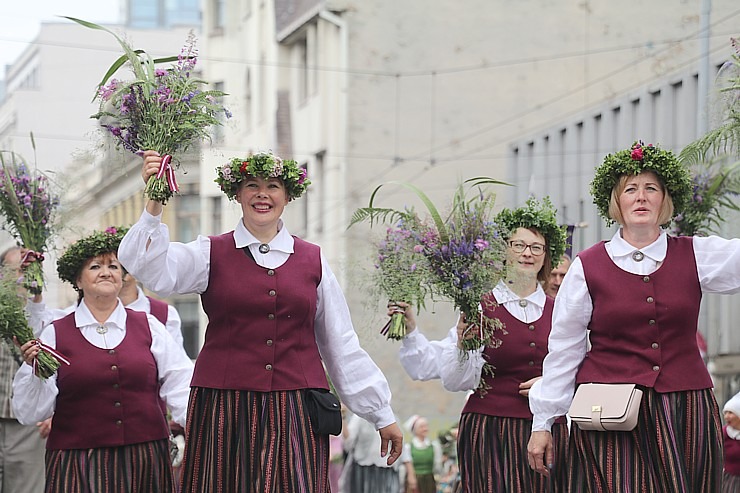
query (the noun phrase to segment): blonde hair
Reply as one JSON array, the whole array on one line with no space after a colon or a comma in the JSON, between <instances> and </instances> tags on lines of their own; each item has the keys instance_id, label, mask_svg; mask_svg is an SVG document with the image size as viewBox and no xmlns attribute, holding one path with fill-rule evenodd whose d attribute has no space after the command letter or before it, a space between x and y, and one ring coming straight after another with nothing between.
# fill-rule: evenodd
<instances>
[{"instance_id":1,"label":"blonde hair","mask_svg":"<svg viewBox=\"0 0 740 493\"><path fill-rule=\"evenodd\" d=\"M637 175L631 175L623 174L618 179L611 191L608 210L609 217L621 225L624 225L624 219L619 204L619 198L624 191L629 180ZM645 171L642 173L651 173L655 175L657 179L664 196L661 205L658 217L658 224L663 225L668 224L673 216L674 212L674 205L671 196L661 178L655 173L651 171Z\"/></svg>"}]
</instances>

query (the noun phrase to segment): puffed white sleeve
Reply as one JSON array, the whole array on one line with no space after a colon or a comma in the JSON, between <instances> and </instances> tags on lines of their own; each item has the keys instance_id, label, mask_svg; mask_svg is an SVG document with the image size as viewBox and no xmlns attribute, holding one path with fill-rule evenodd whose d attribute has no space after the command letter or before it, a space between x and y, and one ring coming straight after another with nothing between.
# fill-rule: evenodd
<instances>
[{"instance_id":1,"label":"puffed white sleeve","mask_svg":"<svg viewBox=\"0 0 740 493\"><path fill-rule=\"evenodd\" d=\"M455 392L475 390L479 384L483 367L486 361L483 354L484 348L462 352L457 345L457 331L454 327L454 339L444 346L439 359L441 380L443 385L446 390Z\"/></svg>"},{"instance_id":2,"label":"puffed white sleeve","mask_svg":"<svg viewBox=\"0 0 740 493\"><path fill-rule=\"evenodd\" d=\"M119 245L118 258L122 265L147 288L165 298L173 294L201 293L205 291L208 285L210 262L210 238L201 236L189 243L170 242L169 232L166 224L161 222L161 215L153 216L145 210L138 221L128 231Z\"/></svg>"},{"instance_id":3,"label":"puffed white sleeve","mask_svg":"<svg viewBox=\"0 0 740 493\"><path fill-rule=\"evenodd\" d=\"M399 350L399 358L402 366L411 379L416 380L424 381L440 378L440 357L443 349L453 338L456 342L456 328L452 327L445 338L439 341L429 341L417 327L414 331L408 333L402 340L402 344Z\"/></svg>"},{"instance_id":4,"label":"puffed white sleeve","mask_svg":"<svg viewBox=\"0 0 740 493\"><path fill-rule=\"evenodd\" d=\"M533 415L532 431L549 431L556 418L566 414L572 401L575 389L575 382L578 369L586 354L587 346L587 329L593 307L585 279L583 268L580 258L576 258L569 269L558 292L554 306L552 326L548 343L548 353L543 362L543 377L534 384L529 393L529 405Z\"/></svg>"},{"instance_id":5,"label":"puffed white sleeve","mask_svg":"<svg viewBox=\"0 0 740 493\"><path fill-rule=\"evenodd\" d=\"M716 236L707 237L693 237L693 243L698 275L702 291L710 293L731 294L740 292L740 239L726 239Z\"/></svg>"},{"instance_id":6,"label":"puffed white sleeve","mask_svg":"<svg viewBox=\"0 0 740 493\"><path fill-rule=\"evenodd\" d=\"M12 403L12 410L18 421L24 425L33 425L39 422L50 418L53 414L58 393L56 373L45 380L34 375L33 367L24 362L16 372L12 385L13 392ZM55 331L53 325L48 325L42 332L39 338L44 344L52 348L56 348Z\"/></svg>"},{"instance_id":7,"label":"puffed white sleeve","mask_svg":"<svg viewBox=\"0 0 740 493\"><path fill-rule=\"evenodd\" d=\"M181 344L178 344L165 328L166 327L153 316L147 313L147 317L152 335L151 352L157 364L158 376L160 383L160 396L165 402L172 415L172 420L185 427L188 402L194 365L192 361L185 352Z\"/></svg>"},{"instance_id":8,"label":"puffed white sleeve","mask_svg":"<svg viewBox=\"0 0 740 493\"><path fill-rule=\"evenodd\" d=\"M390 388L384 375L376 364L361 346L351 320L349 309L342 291L322 252L321 256L322 268L322 279L317 289L318 300L315 321L315 334L318 347L330 378L344 404L354 413L372 423L378 429L388 426L396 421L390 405L391 395Z\"/></svg>"}]
</instances>

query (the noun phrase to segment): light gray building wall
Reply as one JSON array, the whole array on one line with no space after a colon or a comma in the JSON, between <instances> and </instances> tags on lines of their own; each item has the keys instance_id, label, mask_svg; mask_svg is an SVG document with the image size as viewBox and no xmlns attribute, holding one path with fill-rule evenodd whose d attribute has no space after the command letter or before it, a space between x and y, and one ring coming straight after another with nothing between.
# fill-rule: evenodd
<instances>
[{"instance_id":1,"label":"light gray building wall","mask_svg":"<svg viewBox=\"0 0 740 493\"><path fill-rule=\"evenodd\" d=\"M465 395L440 392L439 382L412 383L397 363L397 346L377 335L385 320L384 302L372 303L362 285L372 257L371 240L384 231L363 225L346 230L352 211L366 204L375 187L390 180L407 181L421 188L443 209L460 180L481 175L510 180L511 142L522 143L520 154L534 157L524 179L498 190L498 206L516 206L529 188L530 176L548 171L553 148L573 149L594 139L595 123L583 121L581 130L550 138L544 152L539 141L529 149L521 136L535 136L547 128L573 120L596 107L697 65L701 31L701 0L598 2L527 0L517 2L474 0L466 2L365 0L205 0L203 13L207 80L222 83L234 117L207 152L202 165L204 217L211 218L207 232L231 230L241 211L225 201L212 182L213 168L231 156L267 148L304 162L314 185L305 198L289 205L284 216L290 231L321 245L345 290L362 343L390 377L399 414L421 411L434 419L457 416ZM710 53L728 52L730 35L736 34L738 14L734 1L718 0L712 3ZM441 338L456 321L448 303L433 303L419 317L420 328L432 338ZM379 206L424 208L407 189L387 184L378 195ZM566 194L574 187L587 191L585 175L552 175L549 179ZM627 107L623 116L601 116L627 130L632 120L643 121ZM594 148L578 157L578 166L584 169L598 159ZM569 216L587 215L586 204L575 201L566 211ZM565 153L556 151L556 162L570 162ZM609 136L601 129L602 143L627 133ZM662 96L653 103L670 106Z\"/></svg>"}]
</instances>

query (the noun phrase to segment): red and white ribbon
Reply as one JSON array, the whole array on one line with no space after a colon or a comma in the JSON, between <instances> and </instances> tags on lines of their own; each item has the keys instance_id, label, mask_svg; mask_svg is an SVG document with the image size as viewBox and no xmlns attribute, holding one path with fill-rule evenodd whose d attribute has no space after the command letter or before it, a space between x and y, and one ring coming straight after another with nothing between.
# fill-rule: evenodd
<instances>
[{"instance_id":1,"label":"red and white ribbon","mask_svg":"<svg viewBox=\"0 0 740 493\"><path fill-rule=\"evenodd\" d=\"M162 161L156 176L157 179L161 179L164 177L166 178L168 186L172 192L178 192L179 188L177 182L176 183L175 171L171 164L172 157L166 153L162 158Z\"/></svg>"},{"instance_id":2,"label":"red and white ribbon","mask_svg":"<svg viewBox=\"0 0 740 493\"><path fill-rule=\"evenodd\" d=\"M28 250L24 255L21 261L21 265L23 265L30 261L30 260L34 259L38 261L43 261L44 257L43 253L34 251L32 250Z\"/></svg>"},{"instance_id":3,"label":"red and white ribbon","mask_svg":"<svg viewBox=\"0 0 740 493\"><path fill-rule=\"evenodd\" d=\"M63 355L55 349L43 343L39 340L36 340L36 345L42 350L46 352L56 359L59 362L70 366L70 361ZM34 374L37 372L37 358L34 358L33 364Z\"/></svg>"}]
</instances>

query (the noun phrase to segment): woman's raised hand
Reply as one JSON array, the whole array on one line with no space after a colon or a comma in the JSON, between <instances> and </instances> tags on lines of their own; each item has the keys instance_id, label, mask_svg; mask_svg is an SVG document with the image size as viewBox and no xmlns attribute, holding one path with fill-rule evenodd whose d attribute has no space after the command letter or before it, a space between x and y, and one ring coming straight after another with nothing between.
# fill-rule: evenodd
<instances>
[{"instance_id":1,"label":"woman's raised hand","mask_svg":"<svg viewBox=\"0 0 740 493\"><path fill-rule=\"evenodd\" d=\"M464 349L463 345L463 341L473 338L477 335L479 335L479 327L477 324L473 323L468 324L464 313L460 313L460 316L458 320L457 325L458 346L460 349Z\"/></svg>"},{"instance_id":2,"label":"woman's raised hand","mask_svg":"<svg viewBox=\"0 0 740 493\"><path fill-rule=\"evenodd\" d=\"M145 184L147 183L150 177L158 172L161 165L162 159L158 152L152 150L148 150L143 153L143 164L141 174Z\"/></svg>"},{"instance_id":3,"label":"woman's raised hand","mask_svg":"<svg viewBox=\"0 0 740 493\"><path fill-rule=\"evenodd\" d=\"M404 313L404 322L407 334L415 330L417 326L414 313L413 312L413 307L411 304L403 302L389 302L387 306L387 314L390 318L395 313Z\"/></svg>"},{"instance_id":4,"label":"woman's raised hand","mask_svg":"<svg viewBox=\"0 0 740 493\"><path fill-rule=\"evenodd\" d=\"M161 166L162 158L158 152L153 150L147 150L142 154L143 162L141 174L145 184L147 183L150 177L158 173ZM161 214L163 207L162 203L154 200L149 199L147 202L146 207L147 212L154 216Z\"/></svg>"}]
</instances>

